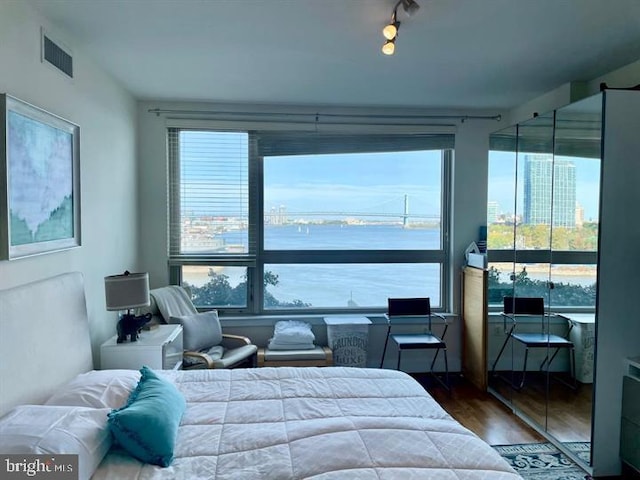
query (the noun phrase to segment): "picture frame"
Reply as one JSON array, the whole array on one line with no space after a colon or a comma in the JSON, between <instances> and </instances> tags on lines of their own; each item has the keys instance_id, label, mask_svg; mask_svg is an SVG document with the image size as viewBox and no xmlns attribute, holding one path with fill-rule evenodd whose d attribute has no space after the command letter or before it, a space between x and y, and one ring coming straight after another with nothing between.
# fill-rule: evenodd
<instances>
[{"instance_id":1,"label":"picture frame","mask_svg":"<svg viewBox=\"0 0 640 480\"><path fill-rule=\"evenodd\" d=\"M0 229L0 259L10 260L73 248L81 246L79 126L62 118L9 95L0 93L0 108L4 115L0 123Z\"/></svg>"}]
</instances>

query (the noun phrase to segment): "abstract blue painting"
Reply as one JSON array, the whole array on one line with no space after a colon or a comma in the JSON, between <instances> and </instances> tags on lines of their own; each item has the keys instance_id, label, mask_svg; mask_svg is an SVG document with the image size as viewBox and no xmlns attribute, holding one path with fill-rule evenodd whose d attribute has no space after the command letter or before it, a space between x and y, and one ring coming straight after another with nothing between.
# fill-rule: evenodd
<instances>
[{"instance_id":1,"label":"abstract blue painting","mask_svg":"<svg viewBox=\"0 0 640 480\"><path fill-rule=\"evenodd\" d=\"M79 141L79 129L76 125L7 95L2 95L5 107L4 164L6 190L7 194L3 208L3 224L2 247L3 258L11 259L80 246L79 204L80 200L78 147Z\"/></svg>"}]
</instances>

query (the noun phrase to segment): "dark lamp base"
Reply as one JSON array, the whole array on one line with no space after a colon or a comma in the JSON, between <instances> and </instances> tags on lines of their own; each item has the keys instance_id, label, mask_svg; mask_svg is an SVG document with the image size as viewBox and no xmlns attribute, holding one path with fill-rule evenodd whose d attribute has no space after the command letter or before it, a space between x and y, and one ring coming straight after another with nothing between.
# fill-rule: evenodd
<instances>
[{"instance_id":1,"label":"dark lamp base","mask_svg":"<svg viewBox=\"0 0 640 480\"><path fill-rule=\"evenodd\" d=\"M150 321L151 317L150 313L141 316L137 316L127 313L122 315L117 325L117 343L121 343L126 342L128 336L131 342L133 342L137 340L139 332L146 323Z\"/></svg>"}]
</instances>

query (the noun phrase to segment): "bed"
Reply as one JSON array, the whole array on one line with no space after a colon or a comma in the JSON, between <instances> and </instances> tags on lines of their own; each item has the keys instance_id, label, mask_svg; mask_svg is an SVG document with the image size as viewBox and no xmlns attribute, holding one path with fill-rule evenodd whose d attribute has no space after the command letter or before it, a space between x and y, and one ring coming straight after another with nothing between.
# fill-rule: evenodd
<instances>
[{"instance_id":1,"label":"bed","mask_svg":"<svg viewBox=\"0 0 640 480\"><path fill-rule=\"evenodd\" d=\"M0 432L10 433L5 424L17 410L28 408L40 412L39 423L52 411L53 416L65 416L67 437L75 424L80 424L80 478L107 479L276 479L405 479L410 478L449 479L513 479L520 478L492 448L449 416L410 376L398 371L339 367L272 367L253 369L174 371L152 372L163 382L175 389L184 400L185 410L180 414L170 463L165 467L139 461L109 435L109 427L103 419L126 403L131 391L140 388L140 372L128 370L94 371L88 350L78 342L89 342L82 276L73 273L0 292L3 327L19 323L24 314L36 315L38 309L48 310L50 321L59 322L57 337L72 359L61 360L53 351L44 326L44 338L31 339L33 348L46 346L44 356L54 379L42 385L18 381L26 375L34 375L41 365L21 365L12 359L20 329L11 327L15 342L0 341L0 360L10 362L19 372L3 366L1 372L2 410L9 413L0 420ZM49 298L56 306L65 304L66 314L57 314L40 301L21 306L17 298ZM161 416L172 409L173 401L156 411ZM12 435L1 435L0 452ZM69 305L75 305L74 313L81 318L69 318ZM39 453L77 453L48 450ZM49 444L60 445L59 441L49 438ZM24 403L44 404L25 408Z\"/></svg>"}]
</instances>

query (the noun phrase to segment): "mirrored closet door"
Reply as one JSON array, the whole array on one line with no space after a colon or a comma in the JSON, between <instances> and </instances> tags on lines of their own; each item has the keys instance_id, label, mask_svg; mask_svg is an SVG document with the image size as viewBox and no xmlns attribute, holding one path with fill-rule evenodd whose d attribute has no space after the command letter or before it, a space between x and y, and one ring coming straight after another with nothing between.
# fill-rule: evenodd
<instances>
[{"instance_id":1,"label":"mirrored closet door","mask_svg":"<svg viewBox=\"0 0 640 480\"><path fill-rule=\"evenodd\" d=\"M573 380L564 375L550 381L547 400L547 420L546 431L589 465L593 403L593 378L595 343L595 321L600 185L602 127L602 96L598 95L556 110L553 159L554 165L554 186L550 278L550 306L570 320L568 325L561 317L554 319L554 334L566 336L574 346L575 364L574 368L575 388L574 394L568 394L567 383L571 386ZM560 371L571 371L571 360L568 350L555 367Z\"/></svg>"},{"instance_id":2,"label":"mirrored closet door","mask_svg":"<svg viewBox=\"0 0 640 480\"><path fill-rule=\"evenodd\" d=\"M640 323L635 312L638 278L637 260L640 229L635 212L640 202L640 169L636 168L640 151L640 86L626 89L605 89L596 95L500 131L490 136L488 202L488 316L487 369L489 390L577 462L581 462L593 476L615 476L621 473L621 422L624 361L639 354ZM546 343L527 354L526 345L509 337L508 323L502 321L503 297L509 295L543 298L545 317L538 332L549 335ZM531 318L519 320L517 328L532 334L540 324ZM523 357L527 356L526 381L522 383Z\"/></svg>"},{"instance_id":3,"label":"mirrored closet door","mask_svg":"<svg viewBox=\"0 0 640 480\"><path fill-rule=\"evenodd\" d=\"M550 113L542 115L492 134L489 160L488 223L489 272L488 293L490 314L488 366L489 389L534 427L552 436L573 451L578 459L589 465L592 401L593 363L595 312L600 150L599 146L601 97L597 96ZM501 315L505 296L540 299L542 314L517 315L515 324Z\"/></svg>"}]
</instances>

